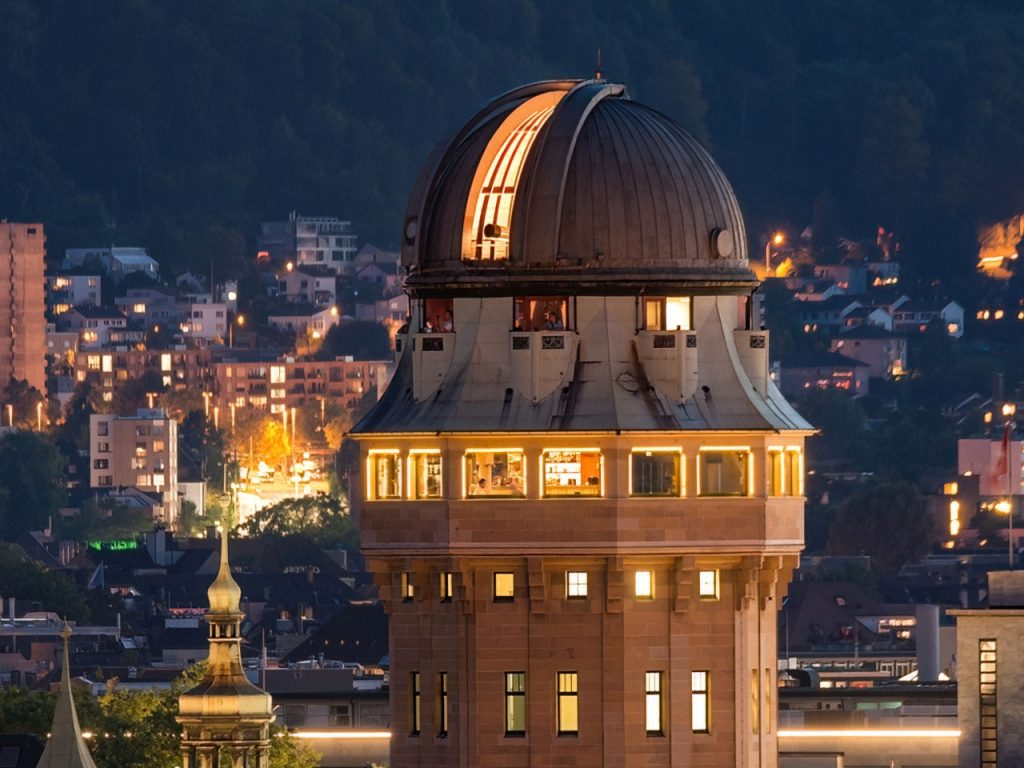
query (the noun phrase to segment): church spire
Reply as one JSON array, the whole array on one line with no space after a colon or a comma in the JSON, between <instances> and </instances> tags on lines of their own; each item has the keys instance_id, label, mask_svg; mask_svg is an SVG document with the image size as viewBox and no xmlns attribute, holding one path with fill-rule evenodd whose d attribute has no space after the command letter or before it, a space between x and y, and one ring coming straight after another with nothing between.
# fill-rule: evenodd
<instances>
[{"instance_id":1,"label":"church spire","mask_svg":"<svg viewBox=\"0 0 1024 768\"><path fill-rule=\"evenodd\" d=\"M231 574L228 551L228 533L226 525L221 536L220 561L218 573L214 581L208 589L208 595L211 614L220 615L238 614L241 595L241 589Z\"/></svg>"},{"instance_id":2,"label":"church spire","mask_svg":"<svg viewBox=\"0 0 1024 768\"><path fill-rule=\"evenodd\" d=\"M61 634L63 640L63 663L61 683L49 736L45 749L36 768L96 768L83 739L72 695L69 655L71 628L66 622Z\"/></svg>"}]
</instances>

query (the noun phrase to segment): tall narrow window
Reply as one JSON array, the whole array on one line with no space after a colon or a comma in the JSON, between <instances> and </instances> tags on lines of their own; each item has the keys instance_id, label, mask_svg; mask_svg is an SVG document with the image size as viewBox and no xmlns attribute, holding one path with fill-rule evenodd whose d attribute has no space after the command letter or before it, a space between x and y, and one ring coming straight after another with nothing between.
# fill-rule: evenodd
<instances>
[{"instance_id":1,"label":"tall narrow window","mask_svg":"<svg viewBox=\"0 0 1024 768\"><path fill-rule=\"evenodd\" d=\"M442 496L441 456L439 451L431 450L415 450L410 452L408 461L409 465L409 470L408 474L410 483L409 496L414 499L436 499Z\"/></svg>"},{"instance_id":2,"label":"tall narrow window","mask_svg":"<svg viewBox=\"0 0 1024 768\"><path fill-rule=\"evenodd\" d=\"M574 672L558 672L557 677L558 694L557 717L557 731L559 735L577 735L579 730L578 721L578 674Z\"/></svg>"},{"instance_id":3,"label":"tall narrow window","mask_svg":"<svg viewBox=\"0 0 1024 768\"><path fill-rule=\"evenodd\" d=\"M635 573L635 597L639 599L653 599L654 595L654 576L653 571L647 570L640 570Z\"/></svg>"},{"instance_id":4,"label":"tall narrow window","mask_svg":"<svg viewBox=\"0 0 1024 768\"><path fill-rule=\"evenodd\" d=\"M442 602L449 602L453 599L454 576L452 572L443 572L439 574L439 597Z\"/></svg>"},{"instance_id":5,"label":"tall narrow window","mask_svg":"<svg viewBox=\"0 0 1024 768\"><path fill-rule=\"evenodd\" d=\"M645 676L645 711L646 731L649 736L658 736L663 735L663 707L662 688L663 672L647 672Z\"/></svg>"},{"instance_id":6,"label":"tall narrow window","mask_svg":"<svg viewBox=\"0 0 1024 768\"><path fill-rule=\"evenodd\" d=\"M710 671L692 671L691 676L691 728L694 733L708 733L710 729Z\"/></svg>"},{"instance_id":7,"label":"tall narrow window","mask_svg":"<svg viewBox=\"0 0 1024 768\"><path fill-rule=\"evenodd\" d=\"M505 736L521 736L526 734L525 703L525 672L506 672L505 677Z\"/></svg>"},{"instance_id":8,"label":"tall narrow window","mask_svg":"<svg viewBox=\"0 0 1024 768\"><path fill-rule=\"evenodd\" d=\"M411 704L411 735L418 736L421 730L421 673L412 671L410 684Z\"/></svg>"},{"instance_id":9,"label":"tall narrow window","mask_svg":"<svg viewBox=\"0 0 1024 768\"><path fill-rule=\"evenodd\" d=\"M698 494L702 496L747 496L752 494L749 482L752 475L751 468L751 454L748 448L725 449L705 449L699 453Z\"/></svg>"},{"instance_id":10,"label":"tall narrow window","mask_svg":"<svg viewBox=\"0 0 1024 768\"><path fill-rule=\"evenodd\" d=\"M415 595L415 588L412 574L408 572L403 572L401 575L401 597L403 601L411 601Z\"/></svg>"},{"instance_id":11,"label":"tall narrow window","mask_svg":"<svg viewBox=\"0 0 1024 768\"><path fill-rule=\"evenodd\" d=\"M399 452L395 450L370 450L367 460L367 499L376 500L396 499L401 497L401 464Z\"/></svg>"},{"instance_id":12,"label":"tall narrow window","mask_svg":"<svg viewBox=\"0 0 1024 768\"><path fill-rule=\"evenodd\" d=\"M523 497L525 493L525 483L523 453L521 450L505 450L501 451L470 451L466 453L464 461L464 494L470 498L485 497Z\"/></svg>"},{"instance_id":13,"label":"tall narrow window","mask_svg":"<svg viewBox=\"0 0 1024 768\"><path fill-rule=\"evenodd\" d=\"M980 727L980 764L982 768L997 768L997 641L993 639L981 639L979 643L979 705Z\"/></svg>"},{"instance_id":14,"label":"tall narrow window","mask_svg":"<svg viewBox=\"0 0 1024 768\"><path fill-rule=\"evenodd\" d=\"M602 457L599 450L558 450L544 450L542 458L544 487L543 491L544 497L581 496L600 496L602 492Z\"/></svg>"},{"instance_id":15,"label":"tall narrow window","mask_svg":"<svg viewBox=\"0 0 1024 768\"><path fill-rule=\"evenodd\" d=\"M496 572L493 577L494 581L493 586L493 598L495 602L509 602L513 600L515 595L515 581L514 574L509 572Z\"/></svg>"},{"instance_id":16,"label":"tall narrow window","mask_svg":"<svg viewBox=\"0 0 1024 768\"><path fill-rule=\"evenodd\" d=\"M786 494L792 496L801 496L804 494L803 483L803 473L802 454L798 448L789 448L786 452Z\"/></svg>"},{"instance_id":17,"label":"tall narrow window","mask_svg":"<svg viewBox=\"0 0 1024 768\"><path fill-rule=\"evenodd\" d=\"M587 597L588 591L588 576L587 572L568 571L566 575L566 597L569 599L583 599Z\"/></svg>"},{"instance_id":18,"label":"tall narrow window","mask_svg":"<svg viewBox=\"0 0 1024 768\"><path fill-rule=\"evenodd\" d=\"M769 448L766 457L767 464L766 471L768 482L768 496L782 496L785 492L785 455L781 448Z\"/></svg>"},{"instance_id":19,"label":"tall narrow window","mask_svg":"<svg viewBox=\"0 0 1024 768\"><path fill-rule=\"evenodd\" d=\"M440 672L438 676L438 716L439 728L438 737L447 737L449 726L449 705L448 672Z\"/></svg>"},{"instance_id":20,"label":"tall narrow window","mask_svg":"<svg viewBox=\"0 0 1024 768\"><path fill-rule=\"evenodd\" d=\"M676 497L681 495L683 483L682 474L682 453L676 449L637 449L631 455L630 471L631 479L631 495L636 496Z\"/></svg>"}]
</instances>

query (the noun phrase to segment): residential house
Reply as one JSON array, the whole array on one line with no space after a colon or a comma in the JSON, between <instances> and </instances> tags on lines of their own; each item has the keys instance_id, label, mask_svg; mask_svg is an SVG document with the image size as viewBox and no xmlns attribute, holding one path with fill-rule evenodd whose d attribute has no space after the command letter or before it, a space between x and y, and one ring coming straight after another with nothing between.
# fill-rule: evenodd
<instances>
[{"instance_id":1,"label":"residential house","mask_svg":"<svg viewBox=\"0 0 1024 768\"><path fill-rule=\"evenodd\" d=\"M844 355L867 365L869 377L892 379L907 373L907 338L871 324L863 324L842 332L830 342L830 351Z\"/></svg>"},{"instance_id":2,"label":"residential house","mask_svg":"<svg viewBox=\"0 0 1024 768\"><path fill-rule=\"evenodd\" d=\"M833 352L795 352L783 356L776 365L776 378L782 393L788 396L796 396L811 390L835 390L849 393L855 397L866 396L869 390L868 365L852 358Z\"/></svg>"}]
</instances>

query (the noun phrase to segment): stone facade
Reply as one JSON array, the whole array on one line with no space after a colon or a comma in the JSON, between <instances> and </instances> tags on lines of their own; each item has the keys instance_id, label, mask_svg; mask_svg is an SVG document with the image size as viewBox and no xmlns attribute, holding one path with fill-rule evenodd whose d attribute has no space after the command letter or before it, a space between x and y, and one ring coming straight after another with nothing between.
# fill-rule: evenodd
<instances>
[{"instance_id":1,"label":"stone facade","mask_svg":"<svg viewBox=\"0 0 1024 768\"><path fill-rule=\"evenodd\" d=\"M11 223L4 221L0 223L0 388L5 387L10 378L25 380L42 393L46 392L45 366L46 344L44 259L45 255L45 236L42 224Z\"/></svg>"}]
</instances>

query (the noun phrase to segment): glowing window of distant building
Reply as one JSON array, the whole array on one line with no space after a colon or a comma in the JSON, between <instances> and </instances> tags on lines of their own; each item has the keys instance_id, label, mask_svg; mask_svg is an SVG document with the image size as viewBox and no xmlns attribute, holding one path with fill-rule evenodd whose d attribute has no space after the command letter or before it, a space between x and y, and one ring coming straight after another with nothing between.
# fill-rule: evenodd
<instances>
[{"instance_id":1,"label":"glowing window of distant building","mask_svg":"<svg viewBox=\"0 0 1024 768\"><path fill-rule=\"evenodd\" d=\"M371 450L367 458L367 499L374 500L396 499L401 497L401 463L400 456L397 450Z\"/></svg>"},{"instance_id":2,"label":"glowing window of distant building","mask_svg":"<svg viewBox=\"0 0 1024 768\"><path fill-rule=\"evenodd\" d=\"M418 736L421 730L422 712L422 704L421 673L412 671L410 681L410 704L411 708L410 717L411 722L410 735L414 736Z\"/></svg>"},{"instance_id":3,"label":"glowing window of distant building","mask_svg":"<svg viewBox=\"0 0 1024 768\"><path fill-rule=\"evenodd\" d=\"M270 368L270 384L284 384L286 381L286 375L285 366L277 365L272 365Z\"/></svg>"},{"instance_id":4,"label":"glowing window of distant building","mask_svg":"<svg viewBox=\"0 0 1024 768\"><path fill-rule=\"evenodd\" d=\"M748 448L714 448L701 450L698 457L698 496L748 496L753 495L750 483L752 476L752 454Z\"/></svg>"},{"instance_id":5,"label":"glowing window of distant building","mask_svg":"<svg viewBox=\"0 0 1024 768\"><path fill-rule=\"evenodd\" d=\"M698 591L700 598L707 600L717 600L720 596L719 572L716 568L711 570L702 570L698 572Z\"/></svg>"},{"instance_id":6,"label":"glowing window of distant building","mask_svg":"<svg viewBox=\"0 0 1024 768\"><path fill-rule=\"evenodd\" d=\"M994 768L997 764L997 725L998 713L997 690L997 641L993 639L979 639L978 663L980 734L980 765L984 768Z\"/></svg>"},{"instance_id":7,"label":"glowing window of distant building","mask_svg":"<svg viewBox=\"0 0 1024 768\"><path fill-rule=\"evenodd\" d=\"M517 449L488 451L484 450L471 450L466 453L464 459L464 493L469 498L501 497L522 498L525 494L525 468L523 452Z\"/></svg>"},{"instance_id":8,"label":"glowing window of distant building","mask_svg":"<svg viewBox=\"0 0 1024 768\"><path fill-rule=\"evenodd\" d=\"M566 597L569 599L583 599L587 597L588 593L588 576L587 572L570 571L566 573Z\"/></svg>"},{"instance_id":9,"label":"glowing window of distant building","mask_svg":"<svg viewBox=\"0 0 1024 768\"><path fill-rule=\"evenodd\" d=\"M693 733L708 733L710 729L710 671L692 671L691 676L691 727Z\"/></svg>"},{"instance_id":10,"label":"glowing window of distant building","mask_svg":"<svg viewBox=\"0 0 1024 768\"><path fill-rule=\"evenodd\" d=\"M585 496L602 496L602 457L599 450L561 449L549 449L542 452L543 496L548 497Z\"/></svg>"},{"instance_id":11,"label":"glowing window of distant building","mask_svg":"<svg viewBox=\"0 0 1024 768\"><path fill-rule=\"evenodd\" d=\"M634 583L635 591L635 597L639 599L653 599L654 595L654 575L653 571L647 570L638 570L635 574L635 579Z\"/></svg>"},{"instance_id":12,"label":"glowing window of distant building","mask_svg":"<svg viewBox=\"0 0 1024 768\"><path fill-rule=\"evenodd\" d=\"M410 484L409 497L415 499L434 499L441 498L442 492L441 459L440 451L434 450L415 450L410 452L408 460L409 466L409 478Z\"/></svg>"},{"instance_id":13,"label":"glowing window of distant building","mask_svg":"<svg viewBox=\"0 0 1024 768\"><path fill-rule=\"evenodd\" d=\"M557 731L559 735L577 735L579 730L578 703L578 672L558 672L557 677L558 700L557 705Z\"/></svg>"},{"instance_id":14,"label":"glowing window of distant building","mask_svg":"<svg viewBox=\"0 0 1024 768\"><path fill-rule=\"evenodd\" d=\"M167 353L162 353L160 357L160 366L162 372L167 372L171 370L171 355ZM230 367L228 370L230 371Z\"/></svg>"},{"instance_id":15,"label":"glowing window of distant building","mask_svg":"<svg viewBox=\"0 0 1024 768\"><path fill-rule=\"evenodd\" d=\"M692 303L690 297L649 297L643 299L643 327L648 330L692 330Z\"/></svg>"},{"instance_id":16,"label":"glowing window of distant building","mask_svg":"<svg viewBox=\"0 0 1024 768\"><path fill-rule=\"evenodd\" d=\"M784 496L785 488L785 454L782 448L769 448L766 457L767 464L766 471L768 482L768 496Z\"/></svg>"},{"instance_id":17,"label":"glowing window of distant building","mask_svg":"<svg viewBox=\"0 0 1024 768\"><path fill-rule=\"evenodd\" d=\"M682 453L680 449L668 448L636 449L632 452L630 460L630 483L631 495L636 496L677 497L682 495L684 486Z\"/></svg>"},{"instance_id":18,"label":"glowing window of distant building","mask_svg":"<svg viewBox=\"0 0 1024 768\"><path fill-rule=\"evenodd\" d=\"M537 138L564 93L551 91L531 98L510 113L495 132L483 154L474 178L466 210L466 230L463 236L463 258L467 260L500 261L509 258L509 232L522 169Z\"/></svg>"},{"instance_id":19,"label":"glowing window of distant building","mask_svg":"<svg viewBox=\"0 0 1024 768\"><path fill-rule=\"evenodd\" d=\"M454 331L453 300L449 298L430 298L423 301L423 326L421 330L428 333L449 333Z\"/></svg>"},{"instance_id":20,"label":"glowing window of distant building","mask_svg":"<svg viewBox=\"0 0 1024 768\"><path fill-rule=\"evenodd\" d=\"M493 598L495 602L504 602L513 601L515 594L515 581L514 574L510 572L495 572L493 575Z\"/></svg>"},{"instance_id":21,"label":"glowing window of distant building","mask_svg":"<svg viewBox=\"0 0 1024 768\"><path fill-rule=\"evenodd\" d=\"M438 697L439 723L438 736L443 738L447 736L449 727L449 685L447 672L440 672L438 675Z\"/></svg>"},{"instance_id":22,"label":"glowing window of distant building","mask_svg":"<svg viewBox=\"0 0 1024 768\"><path fill-rule=\"evenodd\" d=\"M101 364L102 372L107 373L113 372L113 364L112 355L106 354L102 356L102 360Z\"/></svg>"}]
</instances>

